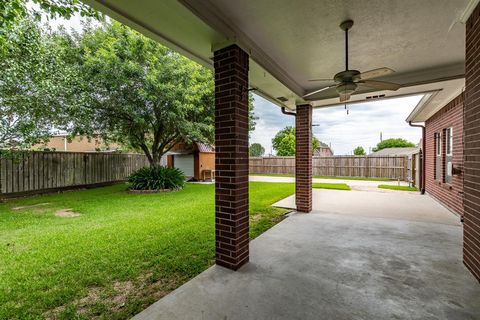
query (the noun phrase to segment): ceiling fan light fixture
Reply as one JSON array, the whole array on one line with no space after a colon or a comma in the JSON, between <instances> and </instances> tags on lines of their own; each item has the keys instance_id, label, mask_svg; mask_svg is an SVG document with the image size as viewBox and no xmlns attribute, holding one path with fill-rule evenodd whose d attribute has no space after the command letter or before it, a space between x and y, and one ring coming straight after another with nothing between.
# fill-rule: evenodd
<instances>
[{"instance_id":1,"label":"ceiling fan light fixture","mask_svg":"<svg viewBox=\"0 0 480 320\"><path fill-rule=\"evenodd\" d=\"M357 85L353 82L346 82L339 84L336 88L337 94L344 94L349 95L355 92L357 88Z\"/></svg>"}]
</instances>

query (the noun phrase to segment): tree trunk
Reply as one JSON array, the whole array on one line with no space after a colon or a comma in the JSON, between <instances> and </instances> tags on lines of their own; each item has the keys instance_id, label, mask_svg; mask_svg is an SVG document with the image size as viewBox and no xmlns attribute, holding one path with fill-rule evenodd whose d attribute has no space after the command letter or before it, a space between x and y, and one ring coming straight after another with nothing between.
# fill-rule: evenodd
<instances>
[{"instance_id":1,"label":"tree trunk","mask_svg":"<svg viewBox=\"0 0 480 320\"><path fill-rule=\"evenodd\" d=\"M151 166L160 166L161 164L161 159L163 155L163 153L159 152L154 152L152 155L152 161L150 163Z\"/></svg>"}]
</instances>

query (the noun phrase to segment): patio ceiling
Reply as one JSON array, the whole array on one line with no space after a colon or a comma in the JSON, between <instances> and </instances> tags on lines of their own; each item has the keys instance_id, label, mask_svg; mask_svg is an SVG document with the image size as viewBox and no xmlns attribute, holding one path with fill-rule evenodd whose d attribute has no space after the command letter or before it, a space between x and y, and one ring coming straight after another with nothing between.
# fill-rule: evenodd
<instances>
[{"instance_id":1,"label":"patio ceiling","mask_svg":"<svg viewBox=\"0 0 480 320\"><path fill-rule=\"evenodd\" d=\"M212 50L235 42L250 54L250 85L258 90L259 94L278 104L294 109L296 103L305 102L301 97L311 90L328 84L307 81L313 78L332 78L334 74L344 69L344 35L337 25L345 19L353 19L355 24L350 34L350 68L364 71L385 66L394 69L397 73L378 79L400 83L405 87L396 92L391 91L375 93L360 92L352 97L352 101L359 101L385 94L385 97L425 92L424 84L437 83L435 90L451 90L441 85L447 80L464 78L464 68L465 28L463 23L478 0L359 0L355 1L339 0L278 0L274 2L265 0L236 1L226 0L138 0L83 0L88 4L208 67L212 67ZM339 100L334 94L320 93L312 97L314 107L329 106ZM458 85L452 90L459 91Z\"/></svg>"}]
</instances>

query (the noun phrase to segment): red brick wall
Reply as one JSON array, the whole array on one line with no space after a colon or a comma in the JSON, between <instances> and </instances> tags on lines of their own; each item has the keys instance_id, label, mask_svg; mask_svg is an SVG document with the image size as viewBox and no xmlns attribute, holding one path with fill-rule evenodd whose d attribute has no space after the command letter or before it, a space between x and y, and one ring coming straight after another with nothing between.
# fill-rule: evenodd
<instances>
[{"instance_id":1,"label":"red brick wall","mask_svg":"<svg viewBox=\"0 0 480 320\"><path fill-rule=\"evenodd\" d=\"M216 148L215 165L216 170L215 193L216 253L216 264L235 270L249 261L249 204L248 181L249 163L248 140L248 80L249 56L235 44L214 53L215 81L215 144Z\"/></svg>"},{"instance_id":2,"label":"red brick wall","mask_svg":"<svg viewBox=\"0 0 480 320\"><path fill-rule=\"evenodd\" d=\"M465 129L465 169L464 188L465 194L464 209L465 213L464 224L464 263L478 279L480 282L480 3L471 15L466 25L466 80L464 121Z\"/></svg>"},{"instance_id":3,"label":"red brick wall","mask_svg":"<svg viewBox=\"0 0 480 320\"><path fill-rule=\"evenodd\" d=\"M295 167L296 189L296 203L297 211L302 212L310 212L312 209L312 141L311 143L312 136L311 132L312 118L312 105L299 105L296 109L296 126L295 130L296 134L296 146Z\"/></svg>"},{"instance_id":4,"label":"red brick wall","mask_svg":"<svg viewBox=\"0 0 480 320\"><path fill-rule=\"evenodd\" d=\"M463 215L463 175L453 175L451 184L443 183L446 168L444 160L442 163L442 175L436 179L434 175L435 171L436 152L434 135L436 132L441 134L442 145L442 155L445 155L445 140L444 129L451 127L453 128L453 156L452 163L455 168L463 168L463 117L464 97L462 93L425 122L426 123L426 191L442 203L458 214Z\"/></svg>"}]
</instances>

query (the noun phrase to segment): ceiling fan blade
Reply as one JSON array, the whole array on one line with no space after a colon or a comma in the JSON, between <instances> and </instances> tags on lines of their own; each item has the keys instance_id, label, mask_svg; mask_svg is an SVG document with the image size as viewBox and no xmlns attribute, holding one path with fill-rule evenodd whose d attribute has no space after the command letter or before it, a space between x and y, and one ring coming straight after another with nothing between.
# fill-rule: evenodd
<instances>
[{"instance_id":1,"label":"ceiling fan blade","mask_svg":"<svg viewBox=\"0 0 480 320\"><path fill-rule=\"evenodd\" d=\"M311 92L304 95L303 98L314 95L315 94L326 90L337 86L335 85L330 85L332 86L328 86Z\"/></svg>"},{"instance_id":2,"label":"ceiling fan blade","mask_svg":"<svg viewBox=\"0 0 480 320\"><path fill-rule=\"evenodd\" d=\"M326 79L322 78L320 79L309 79L308 81L312 82L319 81L332 81L333 83L334 79Z\"/></svg>"},{"instance_id":3,"label":"ceiling fan blade","mask_svg":"<svg viewBox=\"0 0 480 320\"><path fill-rule=\"evenodd\" d=\"M383 90L388 90L395 91L402 87L401 86L400 84L393 83L381 81L371 80L366 80L357 82L358 84L362 84L365 86L376 89Z\"/></svg>"},{"instance_id":4,"label":"ceiling fan blade","mask_svg":"<svg viewBox=\"0 0 480 320\"><path fill-rule=\"evenodd\" d=\"M351 95L349 94L341 94L339 95L340 99L340 102L345 102L349 100L350 100Z\"/></svg>"},{"instance_id":5,"label":"ceiling fan blade","mask_svg":"<svg viewBox=\"0 0 480 320\"><path fill-rule=\"evenodd\" d=\"M386 67L381 67L383 68L379 68L363 72L359 75L359 79L364 80L380 77L388 75L394 73L395 71L391 69Z\"/></svg>"}]
</instances>

